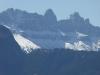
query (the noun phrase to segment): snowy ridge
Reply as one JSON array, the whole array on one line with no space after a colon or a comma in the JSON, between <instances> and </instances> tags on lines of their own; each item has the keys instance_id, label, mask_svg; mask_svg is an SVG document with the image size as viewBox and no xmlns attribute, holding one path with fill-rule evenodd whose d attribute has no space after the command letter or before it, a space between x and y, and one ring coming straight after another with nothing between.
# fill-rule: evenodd
<instances>
[{"instance_id":1,"label":"snowy ridge","mask_svg":"<svg viewBox=\"0 0 100 75\"><path fill-rule=\"evenodd\" d=\"M79 51L84 50L90 50L91 49L90 46L81 41L77 41L79 42L75 42L74 45L76 50L81 50Z\"/></svg>"},{"instance_id":2,"label":"snowy ridge","mask_svg":"<svg viewBox=\"0 0 100 75\"><path fill-rule=\"evenodd\" d=\"M29 40L19 34L13 34L15 39L22 49L25 50L26 53L30 53L32 50L33 49L39 49L40 47Z\"/></svg>"},{"instance_id":3,"label":"snowy ridge","mask_svg":"<svg viewBox=\"0 0 100 75\"><path fill-rule=\"evenodd\" d=\"M71 49L80 51L85 50L89 51L91 49L89 45L87 45L81 41L77 41L79 42L74 42L73 44L69 43L65 43L65 48L67 49Z\"/></svg>"},{"instance_id":4,"label":"snowy ridge","mask_svg":"<svg viewBox=\"0 0 100 75\"><path fill-rule=\"evenodd\" d=\"M65 48L67 49L71 49L81 51L85 50L86 51L99 51L100 49L100 41L99 41L96 43L92 43L92 45L89 45L85 43L82 41L78 41L76 42L72 43L74 44L65 42Z\"/></svg>"}]
</instances>

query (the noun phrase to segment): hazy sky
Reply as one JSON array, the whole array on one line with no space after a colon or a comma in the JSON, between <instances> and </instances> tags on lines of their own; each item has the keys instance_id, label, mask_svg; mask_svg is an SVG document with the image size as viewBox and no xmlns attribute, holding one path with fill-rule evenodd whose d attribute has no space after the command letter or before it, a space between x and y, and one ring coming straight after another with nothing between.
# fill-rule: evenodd
<instances>
[{"instance_id":1,"label":"hazy sky","mask_svg":"<svg viewBox=\"0 0 100 75\"><path fill-rule=\"evenodd\" d=\"M57 16L58 19L63 19L68 18L69 15L76 11L77 11L81 14L80 15L86 18L89 18L92 24L100 26L100 0L0 0L0 12L8 8L16 8L26 10L30 12L37 12L41 14L44 14L46 10L50 8L53 9L53 10Z\"/></svg>"}]
</instances>

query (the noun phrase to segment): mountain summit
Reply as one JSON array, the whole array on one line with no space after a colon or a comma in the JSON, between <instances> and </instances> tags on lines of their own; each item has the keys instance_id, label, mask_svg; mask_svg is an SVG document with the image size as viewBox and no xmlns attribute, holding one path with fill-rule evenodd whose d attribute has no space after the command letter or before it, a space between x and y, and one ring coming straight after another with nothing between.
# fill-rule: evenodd
<instances>
[{"instance_id":1,"label":"mountain summit","mask_svg":"<svg viewBox=\"0 0 100 75\"><path fill-rule=\"evenodd\" d=\"M48 20L46 21L48 25L49 23L50 25L58 23L57 22L57 18L53 11L51 10L53 9L48 9L45 14L44 16L45 20Z\"/></svg>"}]
</instances>

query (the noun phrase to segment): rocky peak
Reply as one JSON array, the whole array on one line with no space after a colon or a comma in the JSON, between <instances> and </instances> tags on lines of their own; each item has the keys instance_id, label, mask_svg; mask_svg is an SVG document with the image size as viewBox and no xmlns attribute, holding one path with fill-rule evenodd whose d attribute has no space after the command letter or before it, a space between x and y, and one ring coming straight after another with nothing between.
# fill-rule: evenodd
<instances>
[{"instance_id":1,"label":"rocky peak","mask_svg":"<svg viewBox=\"0 0 100 75\"><path fill-rule=\"evenodd\" d=\"M78 12L74 12L74 13L70 15L70 19L73 21L80 22L84 21L84 17L83 19Z\"/></svg>"},{"instance_id":2,"label":"rocky peak","mask_svg":"<svg viewBox=\"0 0 100 75\"><path fill-rule=\"evenodd\" d=\"M57 22L57 18L53 11L51 10L53 9L48 9L45 14L44 17L47 22L52 24Z\"/></svg>"}]
</instances>

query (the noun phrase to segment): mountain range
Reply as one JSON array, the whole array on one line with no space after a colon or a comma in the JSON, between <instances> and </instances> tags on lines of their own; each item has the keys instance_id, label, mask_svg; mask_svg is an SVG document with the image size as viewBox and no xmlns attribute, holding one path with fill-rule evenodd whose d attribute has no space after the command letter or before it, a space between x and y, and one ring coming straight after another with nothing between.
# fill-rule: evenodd
<instances>
[{"instance_id":1,"label":"mountain range","mask_svg":"<svg viewBox=\"0 0 100 75\"><path fill-rule=\"evenodd\" d=\"M47 10L45 14L44 15L40 15L36 13L29 13L25 11L20 10L11 8L7 10L0 13L0 61L0 75L100 75L100 50L99 52L100 45L99 36L100 28L92 25L89 21L89 19L85 19L80 16L79 13L75 12L74 14L70 15L70 18L68 19L58 21L55 15L51 9Z\"/></svg>"},{"instance_id":2,"label":"mountain range","mask_svg":"<svg viewBox=\"0 0 100 75\"><path fill-rule=\"evenodd\" d=\"M30 46L28 43L27 45L29 46L22 46L26 52L30 52L32 49L36 49L40 48L45 49L64 48L76 50L82 51L80 50L94 51L98 51L100 48L100 27L95 26L90 23L89 19L84 19L84 18L80 16L78 12L76 12L70 15L69 19L67 19L57 20L57 18L55 14L52 10L53 9L48 9L43 16L37 13L30 13L22 10L10 8L6 10L0 13L0 24L1 24L9 28L13 33L15 36L15 34L19 36L15 37L15 39L19 40L17 39L21 37L26 38L23 41L26 39L29 41L27 42L31 42ZM30 51L26 51L29 50L30 48ZM20 41L19 44L21 44Z\"/></svg>"}]
</instances>

